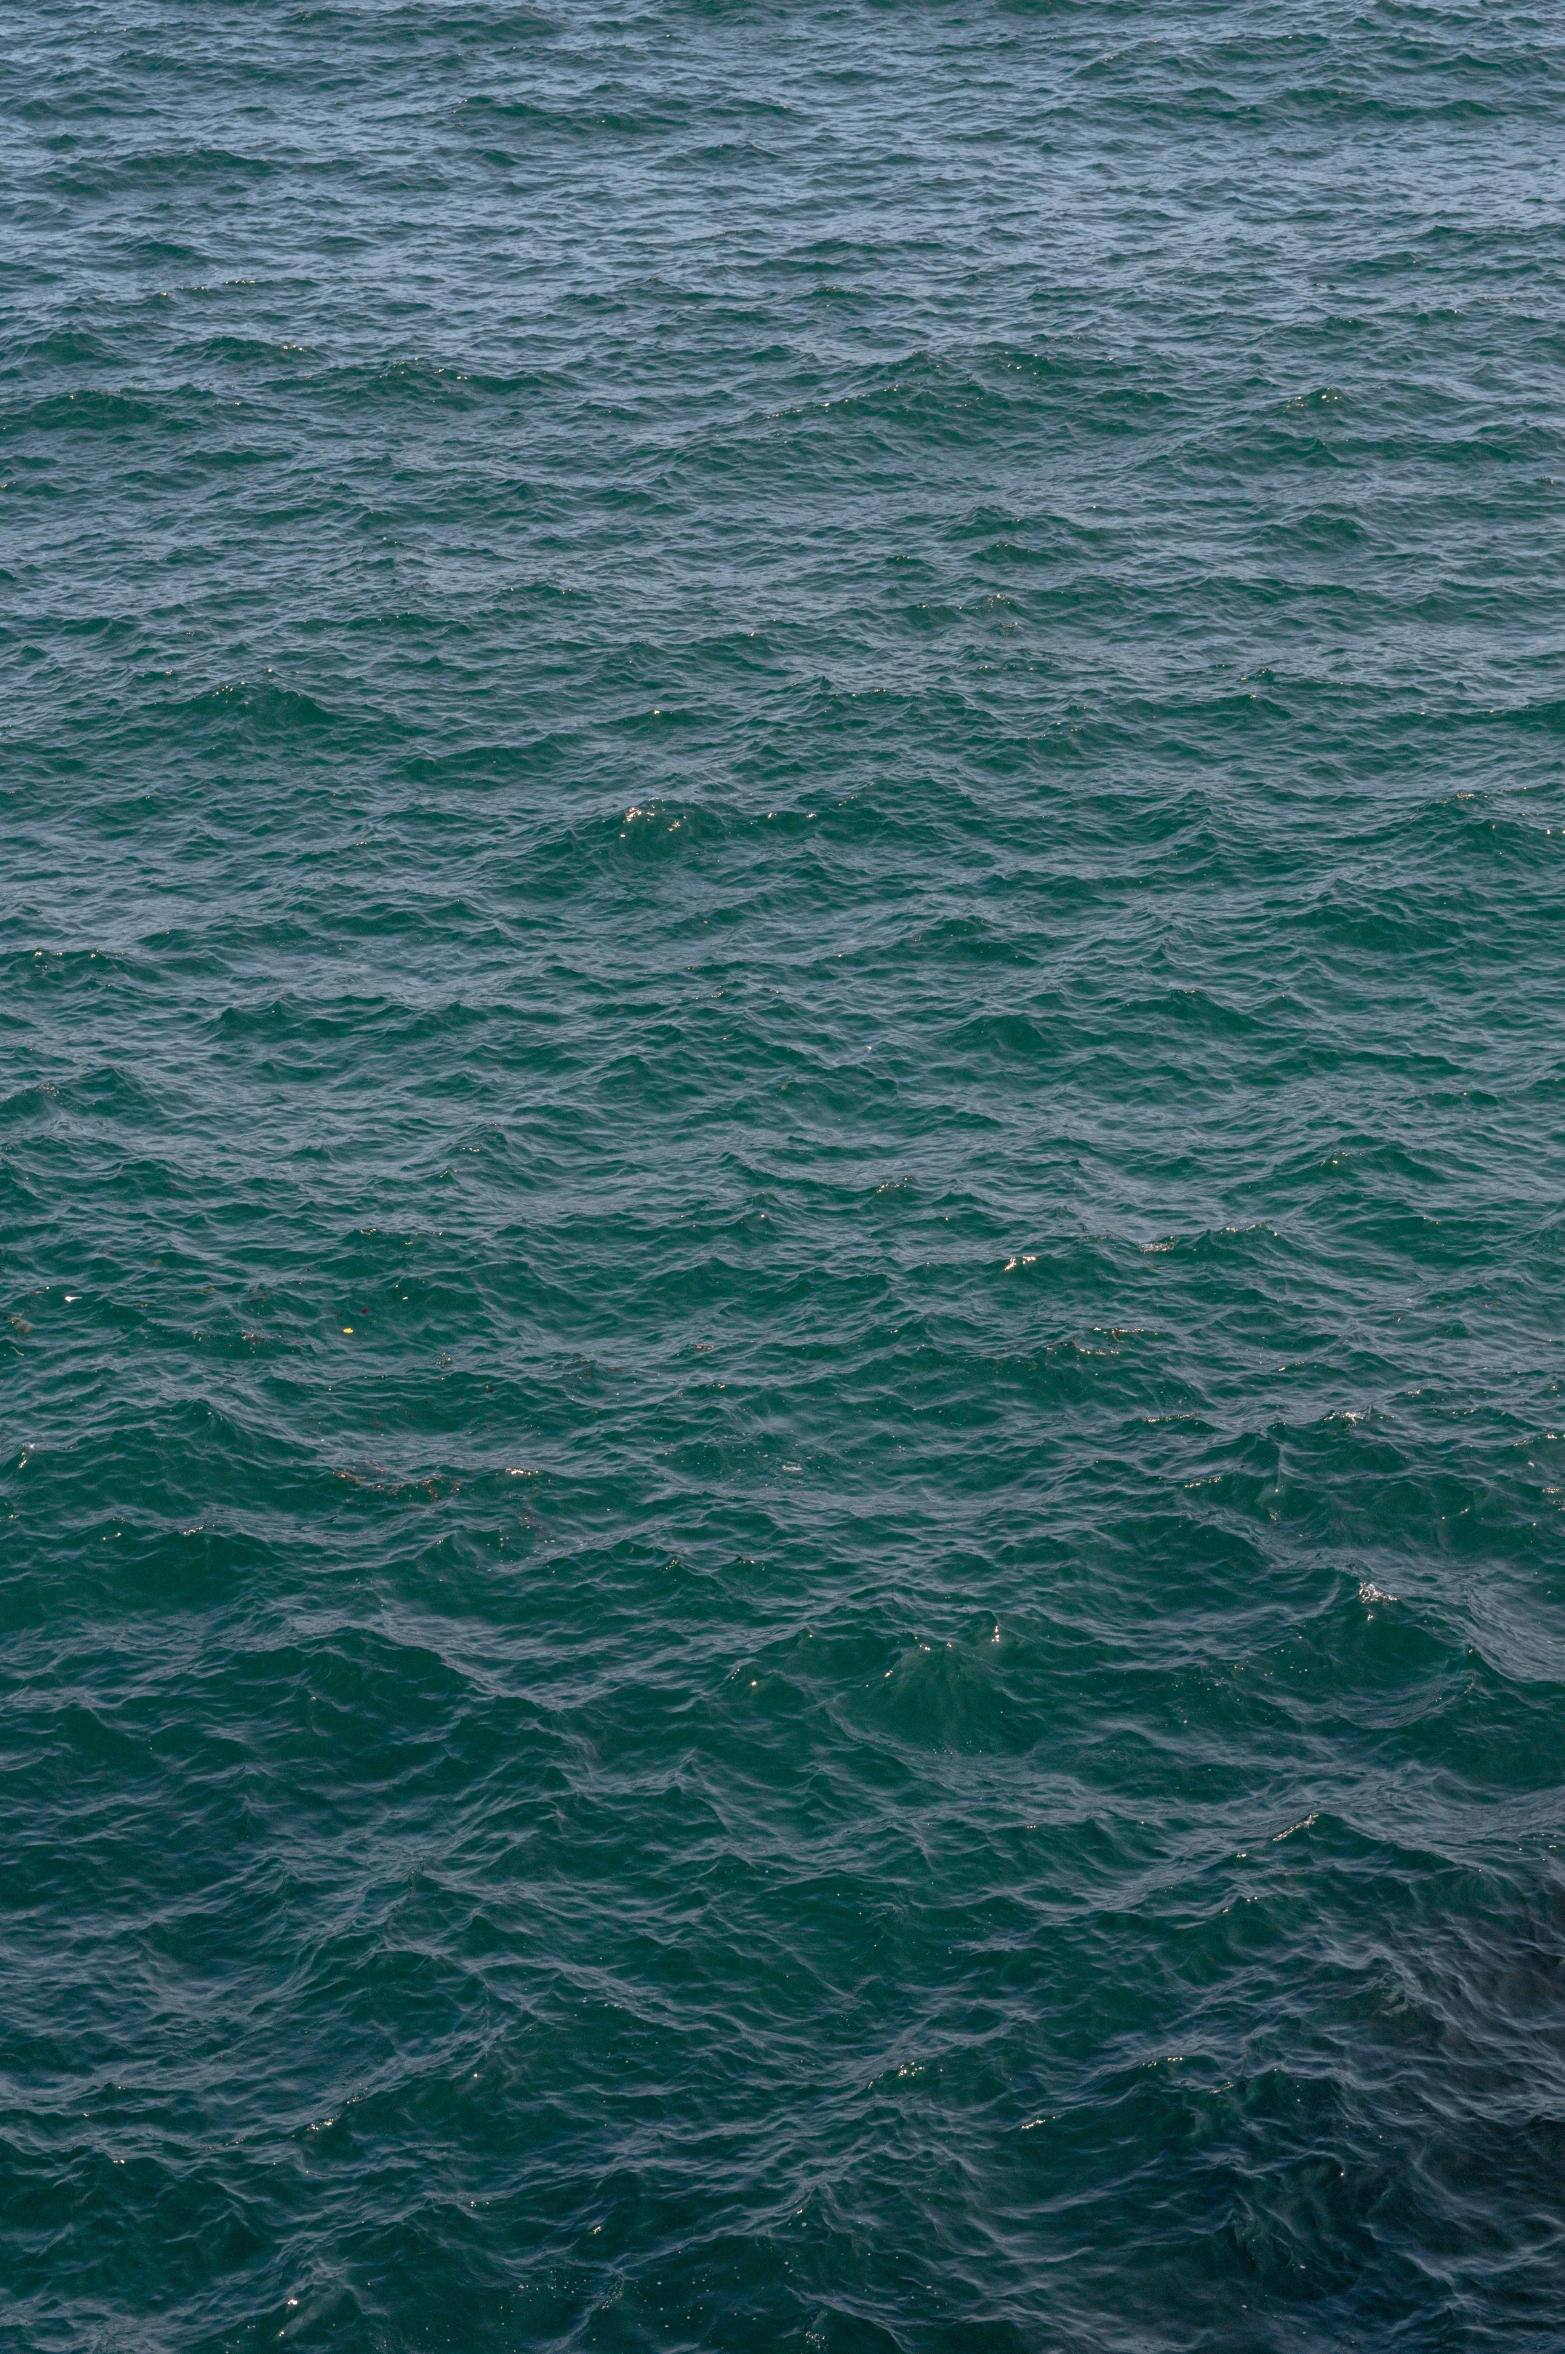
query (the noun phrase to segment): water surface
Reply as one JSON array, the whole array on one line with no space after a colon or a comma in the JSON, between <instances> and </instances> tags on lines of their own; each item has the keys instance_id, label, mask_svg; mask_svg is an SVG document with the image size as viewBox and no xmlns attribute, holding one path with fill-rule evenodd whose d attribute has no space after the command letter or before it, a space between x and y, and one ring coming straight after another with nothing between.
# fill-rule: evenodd
<instances>
[{"instance_id":1,"label":"water surface","mask_svg":"<svg viewBox=\"0 0 1565 2354\"><path fill-rule=\"evenodd\" d=\"M1527 5L980 5L16 0L0 72L0 675L5 1873L0 1878L0 2344L32 2354L501 2354L1324 2354L1558 2346L1565 2337L1565 1874L1562 1870L1565 755L1561 19Z\"/></svg>"}]
</instances>

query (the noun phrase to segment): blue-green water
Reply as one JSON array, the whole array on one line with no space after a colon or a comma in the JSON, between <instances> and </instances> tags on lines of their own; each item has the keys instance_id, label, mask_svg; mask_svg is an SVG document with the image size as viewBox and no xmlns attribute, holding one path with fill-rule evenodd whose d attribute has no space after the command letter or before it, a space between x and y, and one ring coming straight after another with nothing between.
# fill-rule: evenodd
<instances>
[{"instance_id":1,"label":"blue-green water","mask_svg":"<svg viewBox=\"0 0 1565 2354\"><path fill-rule=\"evenodd\" d=\"M1565 1395L1565 562L1565 19L1540 5L966 5L16 0L0 65L3 1482L0 2345L31 2350L823 2354L1425 2354L1565 2343Z\"/></svg>"}]
</instances>

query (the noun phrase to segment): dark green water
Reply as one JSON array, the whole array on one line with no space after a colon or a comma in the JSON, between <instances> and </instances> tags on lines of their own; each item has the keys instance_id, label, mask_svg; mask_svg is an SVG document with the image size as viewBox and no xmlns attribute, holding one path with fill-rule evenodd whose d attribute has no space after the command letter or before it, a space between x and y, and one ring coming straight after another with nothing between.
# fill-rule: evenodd
<instances>
[{"instance_id":1,"label":"dark green water","mask_svg":"<svg viewBox=\"0 0 1565 2354\"><path fill-rule=\"evenodd\" d=\"M16 2L0 62L0 696L3 1700L0 1704L0 2342L9 2354L430 2353L1435 2354L1565 2344L1565 1396L1565 563L1565 19L1525 5L984 5Z\"/></svg>"}]
</instances>

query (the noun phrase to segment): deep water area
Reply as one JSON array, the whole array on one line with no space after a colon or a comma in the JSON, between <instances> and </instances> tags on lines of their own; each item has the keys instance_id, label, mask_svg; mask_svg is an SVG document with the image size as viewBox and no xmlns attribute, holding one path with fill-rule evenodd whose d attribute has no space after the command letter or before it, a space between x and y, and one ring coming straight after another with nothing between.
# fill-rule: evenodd
<instances>
[{"instance_id":1,"label":"deep water area","mask_svg":"<svg viewBox=\"0 0 1565 2354\"><path fill-rule=\"evenodd\" d=\"M0 2351L21 2354L1481 2354L1565 2343L1565 12L1543 6L1280 0L12 0L0 65Z\"/></svg>"}]
</instances>

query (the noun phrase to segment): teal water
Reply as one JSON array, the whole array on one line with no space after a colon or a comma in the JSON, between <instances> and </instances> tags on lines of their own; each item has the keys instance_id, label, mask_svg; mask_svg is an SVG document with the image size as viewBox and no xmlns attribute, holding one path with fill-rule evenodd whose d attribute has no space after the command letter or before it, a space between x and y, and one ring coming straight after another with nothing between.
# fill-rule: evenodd
<instances>
[{"instance_id":1,"label":"teal water","mask_svg":"<svg viewBox=\"0 0 1565 2354\"><path fill-rule=\"evenodd\" d=\"M1565 1395L1565 541L1565 19L1537 5L871 2L17 0L0 63L0 799L4 1873L0 1873L0 2345L12 2350L822 2354L1438 2354L1565 2343Z\"/></svg>"}]
</instances>

